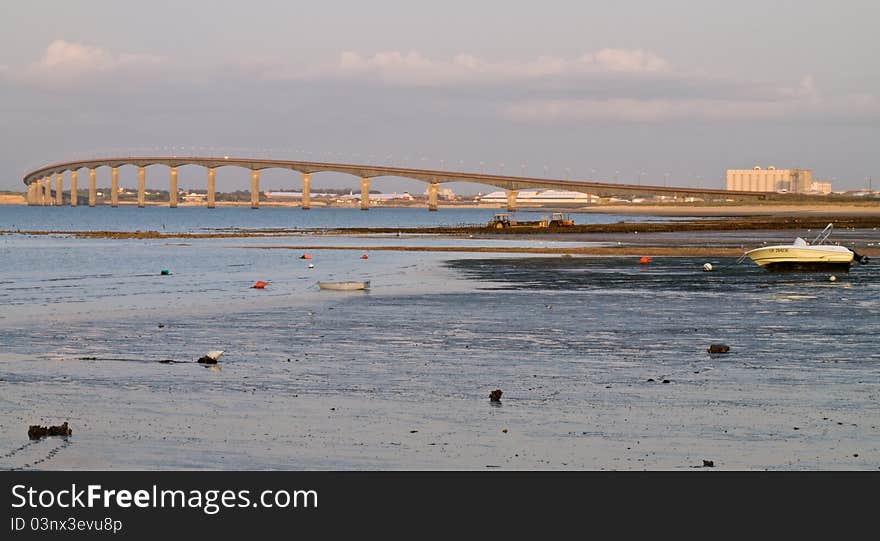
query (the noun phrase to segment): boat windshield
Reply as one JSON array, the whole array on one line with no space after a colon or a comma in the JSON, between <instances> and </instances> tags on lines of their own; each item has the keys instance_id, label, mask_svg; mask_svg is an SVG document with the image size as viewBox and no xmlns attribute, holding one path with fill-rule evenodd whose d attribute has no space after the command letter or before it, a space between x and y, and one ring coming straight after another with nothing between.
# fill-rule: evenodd
<instances>
[{"instance_id":1,"label":"boat windshield","mask_svg":"<svg viewBox=\"0 0 880 541\"><path fill-rule=\"evenodd\" d=\"M827 240L831 233L833 228L833 224L829 223L817 236L812 243L814 245L818 245L823 244Z\"/></svg>"},{"instance_id":2,"label":"boat windshield","mask_svg":"<svg viewBox=\"0 0 880 541\"><path fill-rule=\"evenodd\" d=\"M802 238L801 237L797 237L793 243L794 246L806 246L808 245L806 241Z\"/></svg>"}]
</instances>

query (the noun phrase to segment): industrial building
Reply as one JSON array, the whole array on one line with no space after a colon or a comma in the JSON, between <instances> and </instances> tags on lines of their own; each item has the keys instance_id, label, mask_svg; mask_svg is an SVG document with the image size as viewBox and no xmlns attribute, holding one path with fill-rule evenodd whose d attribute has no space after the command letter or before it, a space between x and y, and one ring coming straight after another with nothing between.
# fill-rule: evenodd
<instances>
[{"instance_id":1,"label":"industrial building","mask_svg":"<svg viewBox=\"0 0 880 541\"><path fill-rule=\"evenodd\" d=\"M773 165L763 170L759 165L751 169L732 169L726 171L726 189L736 191L769 192L783 192L806 193L811 191L813 181L812 176L812 171L808 169L776 169Z\"/></svg>"},{"instance_id":2,"label":"industrial building","mask_svg":"<svg viewBox=\"0 0 880 541\"><path fill-rule=\"evenodd\" d=\"M517 206L572 205L585 205L599 203L599 198L594 195L578 192L559 190L522 190L517 193L516 202ZM508 204L507 191L497 191L475 197L475 202L483 204L489 204L501 206Z\"/></svg>"}]
</instances>

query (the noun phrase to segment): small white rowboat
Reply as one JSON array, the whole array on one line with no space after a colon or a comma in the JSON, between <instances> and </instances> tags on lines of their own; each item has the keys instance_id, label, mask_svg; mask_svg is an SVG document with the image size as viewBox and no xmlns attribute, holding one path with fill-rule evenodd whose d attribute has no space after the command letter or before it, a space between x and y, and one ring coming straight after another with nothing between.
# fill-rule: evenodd
<instances>
[{"instance_id":1,"label":"small white rowboat","mask_svg":"<svg viewBox=\"0 0 880 541\"><path fill-rule=\"evenodd\" d=\"M318 282L319 288L326 290L340 290L344 291L361 290L369 289L370 281L342 281L340 282Z\"/></svg>"}]
</instances>

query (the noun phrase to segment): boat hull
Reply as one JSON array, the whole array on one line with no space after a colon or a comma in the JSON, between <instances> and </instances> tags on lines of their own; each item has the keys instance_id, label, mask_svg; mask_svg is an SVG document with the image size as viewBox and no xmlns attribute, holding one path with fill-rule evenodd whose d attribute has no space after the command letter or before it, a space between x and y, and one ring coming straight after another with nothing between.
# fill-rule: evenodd
<instances>
[{"instance_id":1,"label":"boat hull","mask_svg":"<svg viewBox=\"0 0 880 541\"><path fill-rule=\"evenodd\" d=\"M854 257L853 252L843 247L836 246L820 247L780 246L771 246L750 251L746 254L758 265L771 272L822 272L827 271L848 272L853 263Z\"/></svg>"},{"instance_id":2,"label":"boat hull","mask_svg":"<svg viewBox=\"0 0 880 541\"><path fill-rule=\"evenodd\" d=\"M318 282L319 288L325 290L351 291L358 290L364 290L369 288L370 282L368 281L348 281L344 282Z\"/></svg>"}]
</instances>

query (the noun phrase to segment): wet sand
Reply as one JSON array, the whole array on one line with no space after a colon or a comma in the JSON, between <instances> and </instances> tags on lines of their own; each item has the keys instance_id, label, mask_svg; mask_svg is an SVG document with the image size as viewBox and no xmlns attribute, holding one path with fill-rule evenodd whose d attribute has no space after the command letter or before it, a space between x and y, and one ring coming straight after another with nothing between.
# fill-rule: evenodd
<instances>
[{"instance_id":1,"label":"wet sand","mask_svg":"<svg viewBox=\"0 0 880 541\"><path fill-rule=\"evenodd\" d=\"M345 250L361 252L380 251L415 252L483 253L520 254L549 254L591 256L664 256L687 257L729 257L743 255L743 249L729 247L685 246L648 246L642 245L606 247L539 248L533 247L467 247L445 246L401 246L349 245L335 246L303 244L287 246L271 245L260 245L238 246L239 248L273 250ZM859 248L859 253L873 257L880 256L880 247Z\"/></svg>"},{"instance_id":2,"label":"wet sand","mask_svg":"<svg viewBox=\"0 0 880 541\"><path fill-rule=\"evenodd\" d=\"M477 246L466 246L461 234L383 240L371 231L362 237L257 230L189 235L99 232L10 235L3 239L9 254L1 290L12 309L0 314L0 469L698 469L707 458L719 469L880 469L880 377L873 341L880 329L877 265L860 267L831 284L825 275L777 276L737 260L743 244L790 236L811 222L753 222L755 229L703 230L697 220L693 229L601 231L566 235L486 235ZM372 279L370 292L318 292L316 279ZM73 437L27 441L27 425L71 423ZM880 234L861 220L857 229L840 228L841 239L875 243L864 252L877 256ZM217 366L205 367L193 362L211 348L227 351ZM729 343L730 355L708 355L708 344ZM267 291L249 289L254 279L270 279ZM662 255L644 267L629 256ZM503 389L501 404L489 403L489 391ZM535 245L565 237L571 247ZM297 260L302 250L316 250L310 261ZM710 274L700 271L706 258L716 267ZM384 252L361 261L361 252ZM582 246L583 241L622 245ZM168 265L172 275L157 276Z\"/></svg>"}]
</instances>

